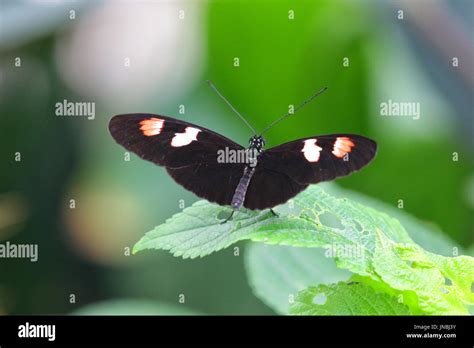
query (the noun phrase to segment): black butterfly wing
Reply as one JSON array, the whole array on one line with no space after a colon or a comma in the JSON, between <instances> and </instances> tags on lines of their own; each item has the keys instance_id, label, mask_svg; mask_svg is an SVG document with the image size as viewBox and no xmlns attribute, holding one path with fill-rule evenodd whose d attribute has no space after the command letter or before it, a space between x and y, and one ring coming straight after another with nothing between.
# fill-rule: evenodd
<instances>
[{"instance_id":1,"label":"black butterfly wing","mask_svg":"<svg viewBox=\"0 0 474 348\"><path fill-rule=\"evenodd\" d=\"M230 205L234 191L244 170L245 164L227 164L218 162L219 150L229 149L234 150L240 150L245 149L240 145L206 128L173 118L159 115L147 114L126 114L114 116L109 123L109 131L117 143L144 159L165 167L175 181L200 197L222 205Z\"/></svg>"},{"instance_id":2,"label":"black butterfly wing","mask_svg":"<svg viewBox=\"0 0 474 348\"><path fill-rule=\"evenodd\" d=\"M257 167L247 192L244 206L250 209L263 209L272 207L285 202L296 195L310 184L331 180L339 177L348 175L360 169L369 163L375 156L377 149L376 143L372 140L359 135L349 134L332 134L301 139L280 145L265 151L260 154Z\"/></svg>"},{"instance_id":3,"label":"black butterfly wing","mask_svg":"<svg viewBox=\"0 0 474 348\"><path fill-rule=\"evenodd\" d=\"M309 185L305 184L300 184L289 177L286 174L268 169L258 164L252 177L245 196L244 207L253 210L261 210L274 207L287 201L303 190Z\"/></svg>"},{"instance_id":4,"label":"black butterfly wing","mask_svg":"<svg viewBox=\"0 0 474 348\"><path fill-rule=\"evenodd\" d=\"M244 172L245 164L229 164L195 163L190 166L175 168L166 167L167 171L177 183L181 185L198 196L212 202L222 205L230 205L236 188Z\"/></svg>"},{"instance_id":5,"label":"black butterfly wing","mask_svg":"<svg viewBox=\"0 0 474 348\"><path fill-rule=\"evenodd\" d=\"M115 141L142 158L162 166L175 168L202 162L217 163L218 151L226 148L238 150L243 147L229 139L210 130L184 121L165 116L149 114L128 114L114 116L109 123L109 130Z\"/></svg>"}]
</instances>

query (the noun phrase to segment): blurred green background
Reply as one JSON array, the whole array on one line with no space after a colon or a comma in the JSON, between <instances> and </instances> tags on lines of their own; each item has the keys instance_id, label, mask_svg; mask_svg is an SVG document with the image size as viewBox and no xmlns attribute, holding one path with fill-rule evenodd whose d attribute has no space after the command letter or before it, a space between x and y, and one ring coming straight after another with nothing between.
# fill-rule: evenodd
<instances>
[{"instance_id":1,"label":"blurred green background","mask_svg":"<svg viewBox=\"0 0 474 348\"><path fill-rule=\"evenodd\" d=\"M199 1L121 1L1 1L0 27L0 155L0 243L38 243L39 261L0 259L0 312L6 314L44 314L71 313L90 303L110 299L130 298L179 305L180 294L185 294L185 306L196 312L215 314L272 314L272 310L254 296L247 282L243 261L245 242L232 247L205 258L191 261L175 258L166 252L145 252L129 257L126 252L144 233L198 199L175 183L164 170L133 155L130 161L124 161L124 149L115 143L106 129L110 117L118 113L149 112L181 118L217 131L246 146L251 133L204 82L209 78L258 131L323 86L329 91L266 134L268 148L293 139L320 134L346 132L363 134L379 142L379 152L374 162L360 173L336 181L339 185L361 192L397 207L401 199L405 211L438 227L464 248L474 243L473 68L473 5L471 1ZM55 104L64 100L95 103L96 118L55 116ZM421 118L380 116L380 104L389 100L420 103ZM15 161L16 152L21 152L21 161ZM75 199L75 209L70 208L70 199Z\"/></svg>"}]
</instances>

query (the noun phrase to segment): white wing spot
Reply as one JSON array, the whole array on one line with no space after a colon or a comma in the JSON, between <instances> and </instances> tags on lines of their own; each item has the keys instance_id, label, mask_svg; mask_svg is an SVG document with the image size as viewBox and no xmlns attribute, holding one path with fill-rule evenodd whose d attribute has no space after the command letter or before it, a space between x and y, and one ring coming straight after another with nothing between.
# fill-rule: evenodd
<instances>
[{"instance_id":1,"label":"white wing spot","mask_svg":"<svg viewBox=\"0 0 474 348\"><path fill-rule=\"evenodd\" d=\"M193 127L186 127L184 132L182 133L175 133L175 135L172 139L171 144L172 147L180 147L188 145L193 141L197 141L197 134L202 131L198 129Z\"/></svg>"},{"instance_id":2,"label":"white wing spot","mask_svg":"<svg viewBox=\"0 0 474 348\"><path fill-rule=\"evenodd\" d=\"M317 139L308 139L304 141L305 145L301 151L303 152L305 157L307 161L312 162L316 162L318 161L320 157L320 153L322 150L322 148L316 145L316 143Z\"/></svg>"}]
</instances>

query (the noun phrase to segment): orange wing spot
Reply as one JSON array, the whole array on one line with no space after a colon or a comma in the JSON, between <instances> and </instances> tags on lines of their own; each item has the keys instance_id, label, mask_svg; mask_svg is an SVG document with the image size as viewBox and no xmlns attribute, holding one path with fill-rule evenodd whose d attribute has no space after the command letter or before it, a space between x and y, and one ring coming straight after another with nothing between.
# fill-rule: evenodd
<instances>
[{"instance_id":1,"label":"orange wing spot","mask_svg":"<svg viewBox=\"0 0 474 348\"><path fill-rule=\"evenodd\" d=\"M337 137L333 147L333 151L332 152L335 156L339 158L343 158L347 153L351 152L352 148L356 145L351 141L351 139L347 137Z\"/></svg>"},{"instance_id":2,"label":"orange wing spot","mask_svg":"<svg viewBox=\"0 0 474 348\"><path fill-rule=\"evenodd\" d=\"M151 119L147 119L140 121L141 128L140 126L140 128L145 136L152 136L160 134L162 129L164 125L164 120L156 118L149 118Z\"/></svg>"}]
</instances>

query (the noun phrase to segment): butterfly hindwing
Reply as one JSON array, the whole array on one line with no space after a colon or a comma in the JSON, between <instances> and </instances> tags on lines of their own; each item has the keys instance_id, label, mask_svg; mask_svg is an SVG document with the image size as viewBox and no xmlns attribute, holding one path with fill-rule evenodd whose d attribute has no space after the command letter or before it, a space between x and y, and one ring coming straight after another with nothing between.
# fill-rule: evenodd
<instances>
[{"instance_id":1,"label":"butterfly hindwing","mask_svg":"<svg viewBox=\"0 0 474 348\"><path fill-rule=\"evenodd\" d=\"M230 205L236 188L244 172L245 165L237 163L233 164L209 163L197 163L190 166L178 168L171 168L167 167L167 171L177 183L181 185L198 196L212 202L222 205Z\"/></svg>"},{"instance_id":2,"label":"butterfly hindwing","mask_svg":"<svg viewBox=\"0 0 474 348\"><path fill-rule=\"evenodd\" d=\"M306 188L308 184L299 184L285 174L284 173L270 170L258 164L253 175L246 193L245 200L243 206L252 210L262 210L267 208L271 208L284 203Z\"/></svg>"},{"instance_id":3,"label":"butterfly hindwing","mask_svg":"<svg viewBox=\"0 0 474 348\"><path fill-rule=\"evenodd\" d=\"M259 156L259 165L266 169L278 172L287 175L289 178L302 185L312 184L333 179L339 177L348 175L353 172L359 170L370 162L376 154L377 146L374 141L363 136L351 134L332 134L305 138L280 145L265 151Z\"/></svg>"}]
</instances>

